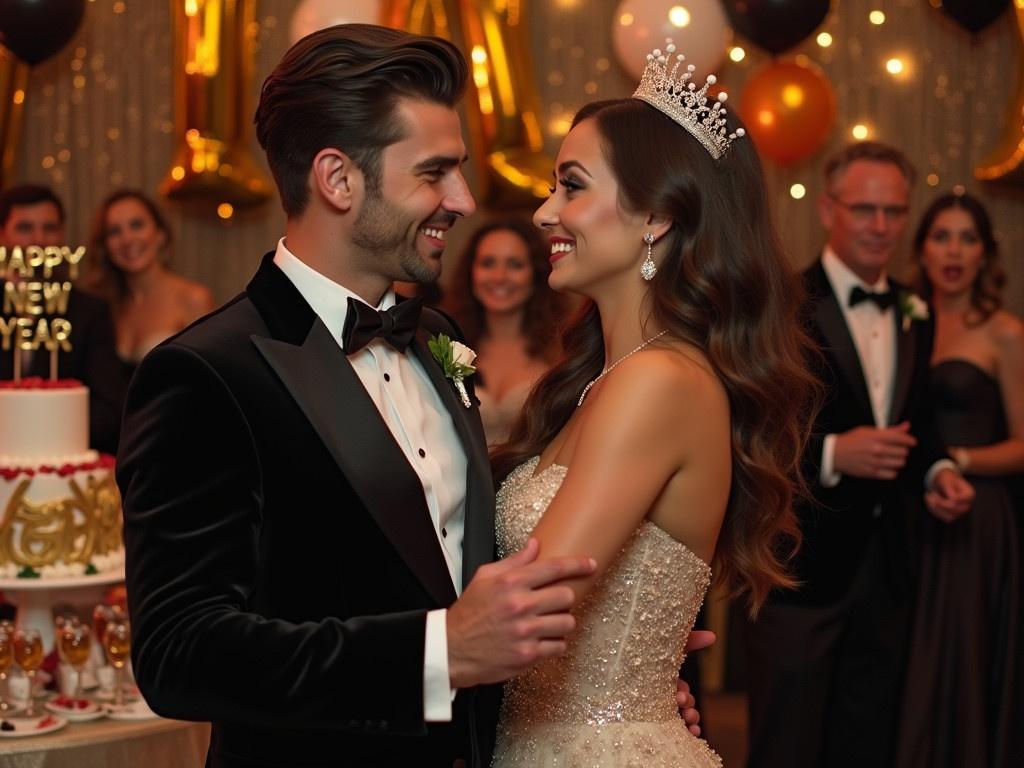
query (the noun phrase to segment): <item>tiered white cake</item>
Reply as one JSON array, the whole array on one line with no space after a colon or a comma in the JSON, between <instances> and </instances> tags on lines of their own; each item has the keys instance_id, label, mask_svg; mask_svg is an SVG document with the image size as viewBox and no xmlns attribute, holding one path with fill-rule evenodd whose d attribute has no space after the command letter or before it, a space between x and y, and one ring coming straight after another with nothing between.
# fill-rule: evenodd
<instances>
[{"instance_id":1,"label":"tiered white cake","mask_svg":"<svg viewBox=\"0 0 1024 768\"><path fill-rule=\"evenodd\" d=\"M114 459L89 449L88 410L88 389L75 380L53 382L27 378L19 383L0 381L0 578L55 578L107 572L122 567L124 556L120 497L113 476Z\"/></svg>"}]
</instances>

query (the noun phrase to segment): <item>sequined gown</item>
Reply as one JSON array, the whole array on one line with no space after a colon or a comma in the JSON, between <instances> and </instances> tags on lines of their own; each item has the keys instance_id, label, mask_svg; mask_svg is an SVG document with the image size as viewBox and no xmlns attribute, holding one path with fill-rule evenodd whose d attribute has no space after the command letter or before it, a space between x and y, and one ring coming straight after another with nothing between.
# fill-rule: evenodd
<instances>
[{"instance_id":1,"label":"sequined gown","mask_svg":"<svg viewBox=\"0 0 1024 768\"><path fill-rule=\"evenodd\" d=\"M710 582L710 568L687 548L647 520L638 527L617 558L575 610L579 625L564 656L547 661L506 684L493 765L498 768L558 766L562 768L626 767L645 768L699 768L722 765L719 757L704 741L691 735L678 715L675 697L677 673L684 655L683 649ZM534 477L539 458L530 459L511 473L497 493L496 522L499 557L522 548L563 481L567 468L554 464Z\"/></svg>"}]
</instances>

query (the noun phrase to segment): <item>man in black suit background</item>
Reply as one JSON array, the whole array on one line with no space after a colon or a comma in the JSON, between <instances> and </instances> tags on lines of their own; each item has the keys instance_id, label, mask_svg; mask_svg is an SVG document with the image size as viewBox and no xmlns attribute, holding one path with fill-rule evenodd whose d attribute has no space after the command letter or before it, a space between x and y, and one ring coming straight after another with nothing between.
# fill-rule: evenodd
<instances>
[{"instance_id":1,"label":"man in black suit background","mask_svg":"<svg viewBox=\"0 0 1024 768\"><path fill-rule=\"evenodd\" d=\"M114 332L109 307L100 299L73 288L69 296L65 317L71 325L71 350L58 352L58 376L63 379L77 379L89 388L89 423L91 447L106 453L116 453L125 388L122 365L116 354ZM63 204L53 191L45 186L26 184L8 188L0 193L0 244L6 248L36 246L76 246L67 242L65 236L65 214ZM50 355L44 350L23 353L22 377L50 377ZM5 352L0 355L0 381L13 379L13 352Z\"/></svg>"},{"instance_id":2,"label":"man in black suit background","mask_svg":"<svg viewBox=\"0 0 1024 768\"><path fill-rule=\"evenodd\" d=\"M927 381L935 327L925 304L886 273L907 222L914 169L900 151L873 141L846 146L825 165L825 187L818 204L819 216L830 237L820 259L805 272L807 327L822 353L812 364L826 391L803 462L810 495L797 508L805 541L794 565L801 588L774 594L747 635L750 682L750 767L889 766L899 710L909 613L913 604L913 526L924 502L931 513L948 521L968 511L974 490L957 472L934 428Z\"/></svg>"},{"instance_id":3,"label":"man in black suit background","mask_svg":"<svg viewBox=\"0 0 1024 768\"><path fill-rule=\"evenodd\" d=\"M564 637L573 627L571 590L555 582L593 569L588 557L537 561L537 545L494 564L494 491L470 376L468 406L426 346L429 335L460 336L446 316L395 297L392 282L436 280L448 230L476 207L460 170L466 156L456 106L468 75L464 57L448 42L365 25L345 25L316 32L293 46L264 84L255 122L287 214L286 235L266 257L243 294L151 352L134 376L126 407L118 476L124 499L127 578L136 680L153 709L169 717L213 721L210 766L478 766L489 762L497 710L497 683L564 649Z\"/></svg>"}]
</instances>

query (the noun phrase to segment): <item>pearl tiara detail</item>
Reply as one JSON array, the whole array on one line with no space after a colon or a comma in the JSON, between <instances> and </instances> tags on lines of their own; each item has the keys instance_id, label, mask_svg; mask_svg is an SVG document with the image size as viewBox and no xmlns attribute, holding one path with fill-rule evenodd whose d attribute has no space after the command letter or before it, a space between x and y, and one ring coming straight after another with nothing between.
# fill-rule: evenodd
<instances>
[{"instance_id":1,"label":"pearl tiara detail","mask_svg":"<svg viewBox=\"0 0 1024 768\"><path fill-rule=\"evenodd\" d=\"M664 54L659 48L647 55L647 65L633 97L644 101L662 112L683 127L701 143L715 160L722 158L734 139L745 136L745 129L739 128L733 133L727 133L726 112L724 104L728 96L723 92L709 102L707 95L708 88L717 82L715 75L708 75L703 86L698 89L692 77L696 67L692 64L682 67L686 57L682 54L675 55L671 70L669 67L676 49L671 40L667 40Z\"/></svg>"}]
</instances>

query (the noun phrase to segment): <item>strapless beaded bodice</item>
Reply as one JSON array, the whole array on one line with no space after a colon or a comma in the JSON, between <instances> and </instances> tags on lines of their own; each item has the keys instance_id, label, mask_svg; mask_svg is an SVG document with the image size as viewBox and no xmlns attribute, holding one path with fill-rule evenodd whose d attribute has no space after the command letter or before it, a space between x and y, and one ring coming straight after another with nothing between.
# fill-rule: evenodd
<instances>
[{"instance_id":1,"label":"strapless beaded bodice","mask_svg":"<svg viewBox=\"0 0 1024 768\"><path fill-rule=\"evenodd\" d=\"M675 700L676 680L687 640L710 583L711 571L707 564L653 523L643 521L612 564L574 611L579 623L565 655L547 661L506 684L494 765L698 766L721 765L717 755L687 731L679 717ZM559 488L568 470L555 464L535 476L537 457L516 468L501 486L496 502L496 532L500 558L522 548Z\"/></svg>"}]
</instances>

